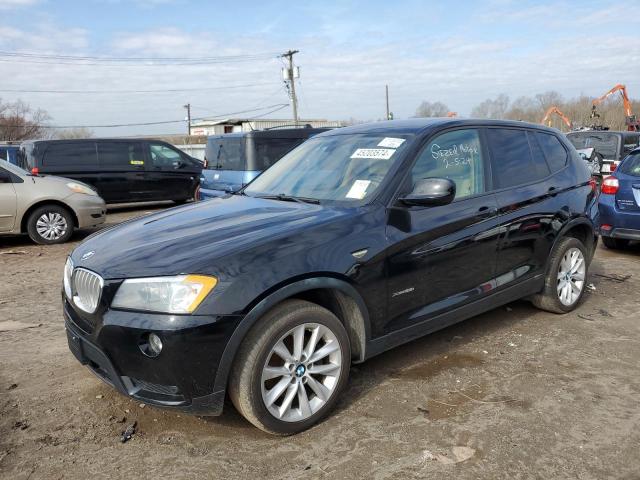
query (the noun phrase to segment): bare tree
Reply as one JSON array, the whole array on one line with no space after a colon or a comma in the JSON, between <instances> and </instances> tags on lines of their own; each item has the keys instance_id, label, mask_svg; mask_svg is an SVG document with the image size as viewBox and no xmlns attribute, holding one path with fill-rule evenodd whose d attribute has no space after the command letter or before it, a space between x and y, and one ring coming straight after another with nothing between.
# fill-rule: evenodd
<instances>
[{"instance_id":1,"label":"bare tree","mask_svg":"<svg viewBox=\"0 0 640 480\"><path fill-rule=\"evenodd\" d=\"M448 106L443 103L438 101L434 102L423 101L416 110L415 117L421 118L424 117L445 117L449 111Z\"/></svg>"},{"instance_id":2,"label":"bare tree","mask_svg":"<svg viewBox=\"0 0 640 480\"><path fill-rule=\"evenodd\" d=\"M83 127L78 128L74 128L62 130L58 132L55 136L59 139L76 139L91 138L94 136L94 132L90 129Z\"/></svg>"},{"instance_id":3,"label":"bare tree","mask_svg":"<svg viewBox=\"0 0 640 480\"><path fill-rule=\"evenodd\" d=\"M509 105L509 97L505 94L500 94L494 99L487 99L472 109L471 116L477 118L481 118L504 119Z\"/></svg>"},{"instance_id":4,"label":"bare tree","mask_svg":"<svg viewBox=\"0 0 640 480\"><path fill-rule=\"evenodd\" d=\"M50 118L46 111L39 109L33 109L27 104L19 100L13 103L3 103L0 98L0 140L11 141L18 141L36 138L46 137L48 133L45 127Z\"/></svg>"}]
</instances>

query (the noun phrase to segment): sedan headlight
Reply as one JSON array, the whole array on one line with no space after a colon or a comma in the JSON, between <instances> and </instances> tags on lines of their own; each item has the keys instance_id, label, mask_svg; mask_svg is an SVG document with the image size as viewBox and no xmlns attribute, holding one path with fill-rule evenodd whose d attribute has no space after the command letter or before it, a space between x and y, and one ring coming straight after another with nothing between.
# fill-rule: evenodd
<instances>
[{"instance_id":1,"label":"sedan headlight","mask_svg":"<svg viewBox=\"0 0 640 480\"><path fill-rule=\"evenodd\" d=\"M85 185L80 184L75 182L71 182L66 184L66 185L69 189L75 193L77 193L89 195L98 195L96 191L92 189Z\"/></svg>"},{"instance_id":2,"label":"sedan headlight","mask_svg":"<svg viewBox=\"0 0 640 480\"><path fill-rule=\"evenodd\" d=\"M120 286L112 303L112 308L120 308L176 314L192 313L213 289L218 280L214 277L199 275L184 275L173 277L160 277L133 279L127 279Z\"/></svg>"},{"instance_id":3,"label":"sedan headlight","mask_svg":"<svg viewBox=\"0 0 640 480\"><path fill-rule=\"evenodd\" d=\"M70 299L72 298L72 293L71 282L74 266L73 261L72 263L71 257L68 257L64 266L63 281L64 291L67 298Z\"/></svg>"}]
</instances>

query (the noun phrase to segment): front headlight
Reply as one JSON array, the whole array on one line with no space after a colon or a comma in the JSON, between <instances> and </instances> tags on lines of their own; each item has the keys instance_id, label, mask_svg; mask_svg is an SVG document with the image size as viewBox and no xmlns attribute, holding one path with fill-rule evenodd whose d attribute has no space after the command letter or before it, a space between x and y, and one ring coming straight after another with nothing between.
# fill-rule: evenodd
<instances>
[{"instance_id":1,"label":"front headlight","mask_svg":"<svg viewBox=\"0 0 640 480\"><path fill-rule=\"evenodd\" d=\"M96 191L84 185L75 182L71 182L66 184L66 185L69 189L75 193L77 193L89 195L97 195Z\"/></svg>"},{"instance_id":2,"label":"front headlight","mask_svg":"<svg viewBox=\"0 0 640 480\"><path fill-rule=\"evenodd\" d=\"M177 314L192 313L213 289L218 281L215 277L196 275L185 275L173 277L160 277L133 279L127 279L120 286L112 303L112 308L120 308Z\"/></svg>"},{"instance_id":3,"label":"front headlight","mask_svg":"<svg viewBox=\"0 0 640 480\"><path fill-rule=\"evenodd\" d=\"M70 299L72 298L72 294L71 281L72 276L74 267L71 257L68 257L64 267L63 280L64 291L67 298Z\"/></svg>"}]
</instances>

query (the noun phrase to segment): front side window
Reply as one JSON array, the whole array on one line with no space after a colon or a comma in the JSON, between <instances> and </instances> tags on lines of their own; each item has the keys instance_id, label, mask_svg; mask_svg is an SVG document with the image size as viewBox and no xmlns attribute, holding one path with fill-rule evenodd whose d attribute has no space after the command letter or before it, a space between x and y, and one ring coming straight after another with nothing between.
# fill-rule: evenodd
<instances>
[{"instance_id":1,"label":"front side window","mask_svg":"<svg viewBox=\"0 0 640 480\"><path fill-rule=\"evenodd\" d=\"M517 129L489 128L486 130L492 159L492 168L495 186L499 189L525 184L540 180L548 176L549 171L544 158L533 158L526 131Z\"/></svg>"},{"instance_id":2,"label":"front side window","mask_svg":"<svg viewBox=\"0 0 640 480\"><path fill-rule=\"evenodd\" d=\"M96 146L94 142L89 142L83 143L76 142L72 143L53 143L48 146L44 154L43 163L45 166L60 167L72 166L76 167L87 166L97 166L97 161Z\"/></svg>"},{"instance_id":3,"label":"front side window","mask_svg":"<svg viewBox=\"0 0 640 480\"><path fill-rule=\"evenodd\" d=\"M398 135L386 136L378 134L338 134L312 138L293 150L252 182L244 191L249 196L277 196L281 195L331 201L356 203L372 198L396 162L403 156L411 137L407 135Z\"/></svg>"},{"instance_id":4,"label":"front side window","mask_svg":"<svg viewBox=\"0 0 640 480\"><path fill-rule=\"evenodd\" d=\"M182 156L175 150L165 145L150 143L150 154L152 166L155 168L165 170L174 170L178 169L183 165L182 160Z\"/></svg>"},{"instance_id":5,"label":"front side window","mask_svg":"<svg viewBox=\"0 0 640 480\"><path fill-rule=\"evenodd\" d=\"M432 139L420 152L411 172L412 186L414 186L417 180L428 178L448 178L456 183L456 199L483 193L485 188L484 162L479 132L475 129L464 129L447 132Z\"/></svg>"}]
</instances>

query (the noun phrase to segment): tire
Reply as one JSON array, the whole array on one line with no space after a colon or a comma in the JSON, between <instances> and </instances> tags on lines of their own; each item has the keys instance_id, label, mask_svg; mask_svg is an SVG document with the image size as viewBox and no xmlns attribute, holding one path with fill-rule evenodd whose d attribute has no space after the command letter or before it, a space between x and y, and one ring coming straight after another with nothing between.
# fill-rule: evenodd
<instances>
[{"instance_id":1,"label":"tire","mask_svg":"<svg viewBox=\"0 0 640 480\"><path fill-rule=\"evenodd\" d=\"M332 409L348 381L351 357L349 339L346 331L339 319L328 310L313 303L300 300L287 300L266 313L249 332L241 345L232 368L229 384L229 395L237 411L260 430L277 435L291 435L307 429L325 417ZM319 338L308 359L336 348L330 355L325 355L312 362L306 361L306 353L311 345L311 338L317 334ZM294 349L294 338L301 338L304 349ZM285 346L286 352L282 357L275 352L276 345ZM274 378L263 380L263 375L274 374ZM284 361L287 355L292 362ZM267 406L270 396L273 403Z\"/></svg>"},{"instance_id":2,"label":"tire","mask_svg":"<svg viewBox=\"0 0 640 480\"><path fill-rule=\"evenodd\" d=\"M47 245L63 243L69 240L73 233L74 227L74 221L72 215L66 208L53 204L39 207L31 213L27 221L27 232L29 236L35 243Z\"/></svg>"},{"instance_id":3,"label":"tire","mask_svg":"<svg viewBox=\"0 0 640 480\"><path fill-rule=\"evenodd\" d=\"M623 249L627 247L629 243L629 240L602 236L602 240L605 246L609 249Z\"/></svg>"},{"instance_id":4,"label":"tire","mask_svg":"<svg viewBox=\"0 0 640 480\"><path fill-rule=\"evenodd\" d=\"M581 241L572 237L564 237L559 240L553 249L550 256L543 290L531 298L533 305L542 310L560 314L570 312L578 306L584 294L589 264L589 256L587 250ZM560 288L567 285L566 277L562 279L558 277L565 271L567 256L571 257L574 251L578 251L582 262L579 269L572 275L568 286L569 296L560 293ZM572 284L579 288L579 293L575 293Z\"/></svg>"}]
</instances>

